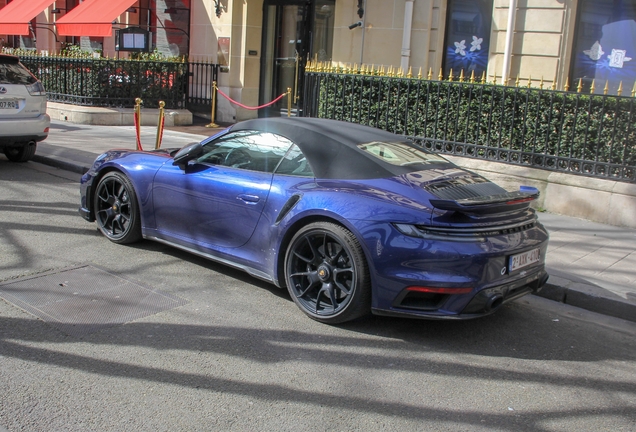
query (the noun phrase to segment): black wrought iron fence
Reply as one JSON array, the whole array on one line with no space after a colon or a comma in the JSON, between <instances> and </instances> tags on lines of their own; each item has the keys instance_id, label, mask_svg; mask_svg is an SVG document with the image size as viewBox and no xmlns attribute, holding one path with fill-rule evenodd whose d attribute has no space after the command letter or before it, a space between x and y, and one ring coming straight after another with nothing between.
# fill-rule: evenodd
<instances>
[{"instance_id":1,"label":"black wrought iron fence","mask_svg":"<svg viewBox=\"0 0 636 432\"><path fill-rule=\"evenodd\" d=\"M185 108L189 77L188 64L183 62L93 58L77 58L57 56L35 56L20 56L22 63L41 80L47 91L48 100L52 101L79 105L109 107L134 107L136 98L141 98L145 106L157 107L160 101L164 101L167 109L176 109Z\"/></svg>"},{"instance_id":2,"label":"black wrought iron fence","mask_svg":"<svg viewBox=\"0 0 636 432\"><path fill-rule=\"evenodd\" d=\"M335 70L331 68L325 71L310 64L306 71L303 115L341 120L369 125L407 136L426 148L436 152L616 180L636 183L636 133L635 98L600 94L584 94L517 86L502 86L471 81L440 81L402 76L381 76L376 72Z\"/></svg>"},{"instance_id":3,"label":"black wrought iron fence","mask_svg":"<svg viewBox=\"0 0 636 432\"><path fill-rule=\"evenodd\" d=\"M187 109L197 114L211 115L213 87L214 82L218 83L219 65L202 61L189 61L188 66L190 79L189 80L186 104Z\"/></svg>"}]
</instances>

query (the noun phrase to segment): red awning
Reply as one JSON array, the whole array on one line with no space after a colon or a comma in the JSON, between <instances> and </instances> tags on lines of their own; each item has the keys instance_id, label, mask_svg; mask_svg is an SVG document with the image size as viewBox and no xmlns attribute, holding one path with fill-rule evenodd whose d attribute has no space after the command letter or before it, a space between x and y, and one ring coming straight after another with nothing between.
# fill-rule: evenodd
<instances>
[{"instance_id":1,"label":"red awning","mask_svg":"<svg viewBox=\"0 0 636 432\"><path fill-rule=\"evenodd\" d=\"M57 31L60 36L79 36L112 37L112 22L134 4L138 0L85 0L56 22Z\"/></svg>"},{"instance_id":2,"label":"red awning","mask_svg":"<svg viewBox=\"0 0 636 432\"><path fill-rule=\"evenodd\" d=\"M29 26L29 22L35 18L39 14L49 7L56 0L15 0L0 9L0 34L13 35L22 35L26 36L30 35Z\"/></svg>"}]
</instances>

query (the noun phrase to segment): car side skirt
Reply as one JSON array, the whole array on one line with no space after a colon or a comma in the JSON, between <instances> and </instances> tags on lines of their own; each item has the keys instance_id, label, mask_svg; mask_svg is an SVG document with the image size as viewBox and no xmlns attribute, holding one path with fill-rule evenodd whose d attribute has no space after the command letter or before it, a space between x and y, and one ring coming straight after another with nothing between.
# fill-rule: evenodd
<instances>
[{"instance_id":1,"label":"car side skirt","mask_svg":"<svg viewBox=\"0 0 636 432\"><path fill-rule=\"evenodd\" d=\"M157 237L144 235L143 238L149 240L159 242L201 257L244 271L252 276L273 284L278 285L274 279L268 274L249 266L230 260L223 258L191 248Z\"/></svg>"}]
</instances>

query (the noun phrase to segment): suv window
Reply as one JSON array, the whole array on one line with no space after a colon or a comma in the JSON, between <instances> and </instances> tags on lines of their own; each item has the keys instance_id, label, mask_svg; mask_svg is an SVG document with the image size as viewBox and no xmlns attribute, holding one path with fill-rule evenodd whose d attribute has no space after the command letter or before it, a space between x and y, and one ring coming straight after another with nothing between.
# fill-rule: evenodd
<instances>
[{"instance_id":1,"label":"suv window","mask_svg":"<svg viewBox=\"0 0 636 432\"><path fill-rule=\"evenodd\" d=\"M28 85L32 84L36 82L36 79L25 67L18 63L10 63L0 62L0 84L17 84Z\"/></svg>"}]
</instances>

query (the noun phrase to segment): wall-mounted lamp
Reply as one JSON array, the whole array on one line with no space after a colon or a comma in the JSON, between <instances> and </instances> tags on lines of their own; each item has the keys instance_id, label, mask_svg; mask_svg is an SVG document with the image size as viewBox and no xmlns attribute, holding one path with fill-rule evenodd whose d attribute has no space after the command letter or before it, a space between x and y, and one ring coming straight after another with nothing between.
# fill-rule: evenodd
<instances>
[{"instance_id":1,"label":"wall-mounted lamp","mask_svg":"<svg viewBox=\"0 0 636 432\"><path fill-rule=\"evenodd\" d=\"M169 14L175 14L179 11L175 8L171 8L173 7L169 8L166 8L164 11L164 13Z\"/></svg>"},{"instance_id":2,"label":"wall-mounted lamp","mask_svg":"<svg viewBox=\"0 0 636 432\"><path fill-rule=\"evenodd\" d=\"M135 7L131 7L126 10L127 13L137 13L137 9Z\"/></svg>"},{"instance_id":3,"label":"wall-mounted lamp","mask_svg":"<svg viewBox=\"0 0 636 432\"><path fill-rule=\"evenodd\" d=\"M220 0L214 0L215 7L215 11L217 18L220 18L221 15L224 10L224 8Z\"/></svg>"},{"instance_id":4,"label":"wall-mounted lamp","mask_svg":"<svg viewBox=\"0 0 636 432\"><path fill-rule=\"evenodd\" d=\"M347 27L351 30L355 28L360 27L363 25L362 21L357 21L359 22L354 23Z\"/></svg>"}]
</instances>

